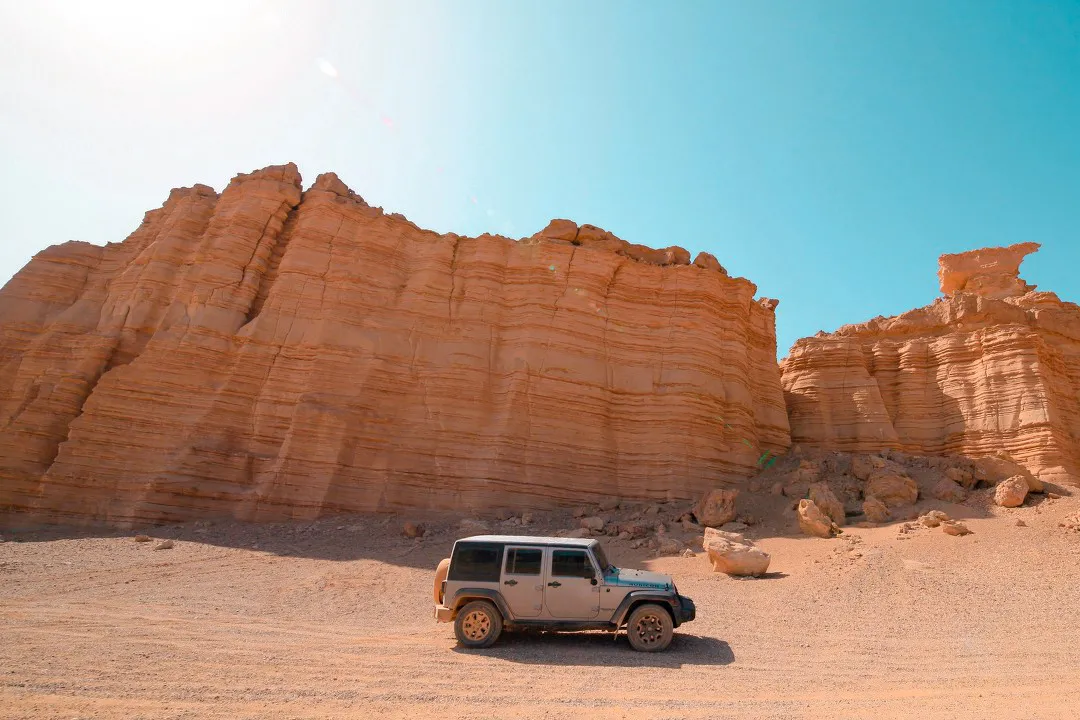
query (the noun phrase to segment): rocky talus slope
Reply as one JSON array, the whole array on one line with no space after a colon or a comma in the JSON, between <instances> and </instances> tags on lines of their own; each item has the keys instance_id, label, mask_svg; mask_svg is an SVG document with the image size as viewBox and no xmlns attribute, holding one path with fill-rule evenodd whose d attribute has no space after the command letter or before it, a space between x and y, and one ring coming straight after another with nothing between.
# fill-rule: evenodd
<instances>
[{"instance_id":1,"label":"rocky talus slope","mask_svg":"<svg viewBox=\"0 0 1080 720\"><path fill-rule=\"evenodd\" d=\"M753 283L729 276L712 256L631 245L598 228L558 220L533 238L464 237L421 230L404 218L369 206L332 174L321 175L305 193L296 167L287 164L236 177L220 195L204 185L176 190L125 241L101 247L73 241L41 252L0 293L0 508L18 513L125 523L160 522L215 515L250 520L304 519L335 512L411 508L473 509L508 504L536 507L611 496L635 499L689 498L749 475L763 451L783 451L790 436L775 354L774 301L756 299Z\"/></svg>"},{"instance_id":2,"label":"rocky talus slope","mask_svg":"<svg viewBox=\"0 0 1080 720\"><path fill-rule=\"evenodd\" d=\"M780 367L794 443L863 453L888 448L925 455L955 454L979 457L1003 451L1042 479L1074 483L1080 463L1080 308L1048 292L1039 292L1018 277L1019 264L1040 246L1030 243L941 256L939 276L943 296L930 305L890 318L880 318L797 341Z\"/></svg>"}]
</instances>

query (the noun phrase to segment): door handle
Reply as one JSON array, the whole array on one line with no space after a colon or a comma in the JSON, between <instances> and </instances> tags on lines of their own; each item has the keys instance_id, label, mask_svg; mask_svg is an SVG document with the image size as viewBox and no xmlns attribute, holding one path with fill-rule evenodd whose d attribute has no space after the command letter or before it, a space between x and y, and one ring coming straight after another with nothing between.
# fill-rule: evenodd
<instances>
[{"instance_id":1,"label":"door handle","mask_svg":"<svg viewBox=\"0 0 1080 720\"><path fill-rule=\"evenodd\" d=\"M548 583L548 586L552 587L556 587L556 588L561 586L561 583L557 581L553 581Z\"/></svg>"},{"instance_id":2,"label":"door handle","mask_svg":"<svg viewBox=\"0 0 1080 720\"><path fill-rule=\"evenodd\" d=\"M504 581L504 585L514 586L518 584L517 580L511 579L509 580Z\"/></svg>"}]
</instances>

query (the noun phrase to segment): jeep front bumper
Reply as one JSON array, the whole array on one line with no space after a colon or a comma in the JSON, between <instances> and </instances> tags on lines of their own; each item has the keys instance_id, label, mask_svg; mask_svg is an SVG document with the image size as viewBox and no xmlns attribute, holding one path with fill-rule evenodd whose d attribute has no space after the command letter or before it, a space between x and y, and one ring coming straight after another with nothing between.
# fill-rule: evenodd
<instances>
[{"instance_id":1,"label":"jeep front bumper","mask_svg":"<svg viewBox=\"0 0 1080 720\"><path fill-rule=\"evenodd\" d=\"M443 623L452 622L453 620L453 612L452 608L442 605L435 605L434 616L437 622Z\"/></svg>"},{"instance_id":2,"label":"jeep front bumper","mask_svg":"<svg viewBox=\"0 0 1080 720\"><path fill-rule=\"evenodd\" d=\"M696 607L692 599L679 595L678 600L679 605L677 611L680 617L680 623L691 621L695 619L696 615Z\"/></svg>"}]
</instances>

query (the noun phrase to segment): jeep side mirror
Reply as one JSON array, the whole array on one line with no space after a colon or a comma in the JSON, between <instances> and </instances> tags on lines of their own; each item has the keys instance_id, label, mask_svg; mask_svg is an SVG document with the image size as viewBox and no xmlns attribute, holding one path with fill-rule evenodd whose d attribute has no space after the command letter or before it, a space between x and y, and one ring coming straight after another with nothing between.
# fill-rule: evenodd
<instances>
[{"instance_id":1,"label":"jeep side mirror","mask_svg":"<svg viewBox=\"0 0 1080 720\"><path fill-rule=\"evenodd\" d=\"M586 565L584 569L584 577L586 578L595 580L595 572L594 568L590 565Z\"/></svg>"}]
</instances>

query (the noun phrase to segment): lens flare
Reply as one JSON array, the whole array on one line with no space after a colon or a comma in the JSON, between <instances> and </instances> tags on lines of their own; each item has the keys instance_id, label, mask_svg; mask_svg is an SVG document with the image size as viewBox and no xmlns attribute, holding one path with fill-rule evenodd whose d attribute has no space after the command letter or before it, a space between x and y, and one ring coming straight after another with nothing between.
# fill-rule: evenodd
<instances>
[{"instance_id":1,"label":"lens flare","mask_svg":"<svg viewBox=\"0 0 1080 720\"><path fill-rule=\"evenodd\" d=\"M325 59L319 59L317 62L318 67L321 72L329 77L334 78L338 78L338 72L335 66Z\"/></svg>"}]
</instances>

